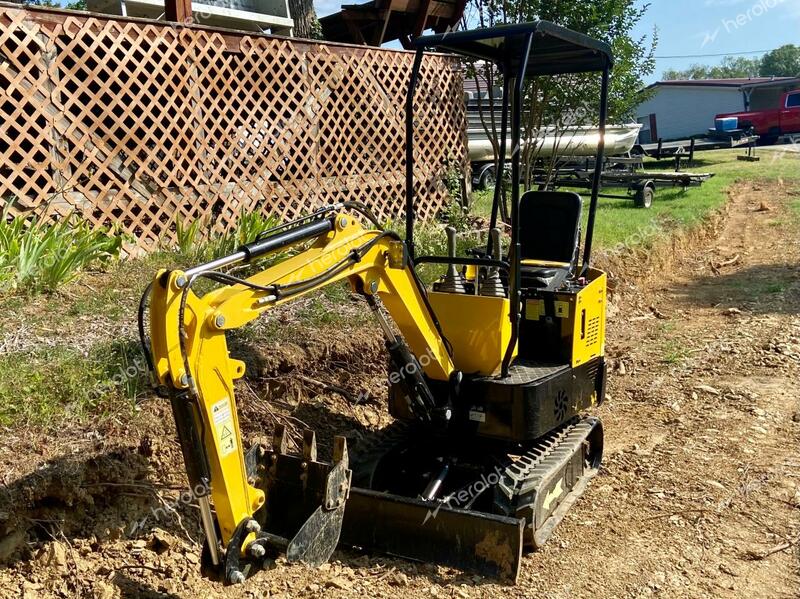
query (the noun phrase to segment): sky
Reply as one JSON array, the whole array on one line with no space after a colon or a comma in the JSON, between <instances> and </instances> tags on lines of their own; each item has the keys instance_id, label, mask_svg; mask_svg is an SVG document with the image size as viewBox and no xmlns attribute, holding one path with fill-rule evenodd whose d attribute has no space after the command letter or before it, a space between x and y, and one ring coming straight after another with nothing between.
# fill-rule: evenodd
<instances>
[{"instance_id":1,"label":"sky","mask_svg":"<svg viewBox=\"0 0 800 599\"><path fill-rule=\"evenodd\" d=\"M639 5L650 4L649 8L636 30L636 35L652 35L654 26L658 28L659 40L656 51L657 61L655 71L645 80L647 84L658 81L666 69L684 69L695 63L717 65L727 53L756 58L767 51L789 43L800 45L800 0L637 0ZM315 0L315 6L320 17L340 10L341 0ZM718 55L714 56L694 56L690 55ZM362 0L348 0L356 3ZM391 44L392 48L400 44Z\"/></svg>"},{"instance_id":2,"label":"sky","mask_svg":"<svg viewBox=\"0 0 800 599\"><path fill-rule=\"evenodd\" d=\"M800 0L649 0L650 7L637 28L637 35L651 35L654 26L658 28L659 41L656 51L657 60L655 72L645 82L650 83L660 79L665 69L683 69L694 63L707 64L718 64L726 54L749 52L741 56L754 57L762 55L764 50L771 50L785 44L800 45ZM685 57L687 55L723 55L719 56ZM644 4L646 0L639 0L639 4Z\"/></svg>"}]
</instances>

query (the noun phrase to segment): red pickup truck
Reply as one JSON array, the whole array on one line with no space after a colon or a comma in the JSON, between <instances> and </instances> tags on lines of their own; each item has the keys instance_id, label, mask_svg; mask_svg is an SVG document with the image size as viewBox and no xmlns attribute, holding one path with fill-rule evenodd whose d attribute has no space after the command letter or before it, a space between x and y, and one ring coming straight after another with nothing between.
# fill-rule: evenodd
<instances>
[{"instance_id":1,"label":"red pickup truck","mask_svg":"<svg viewBox=\"0 0 800 599\"><path fill-rule=\"evenodd\" d=\"M762 137L761 143L774 143L780 135L794 133L800 133L800 89L782 94L779 108L759 111L718 114L715 119L718 129L746 129L753 128L756 134ZM730 119L738 119L735 123ZM722 124L726 119L728 123Z\"/></svg>"}]
</instances>

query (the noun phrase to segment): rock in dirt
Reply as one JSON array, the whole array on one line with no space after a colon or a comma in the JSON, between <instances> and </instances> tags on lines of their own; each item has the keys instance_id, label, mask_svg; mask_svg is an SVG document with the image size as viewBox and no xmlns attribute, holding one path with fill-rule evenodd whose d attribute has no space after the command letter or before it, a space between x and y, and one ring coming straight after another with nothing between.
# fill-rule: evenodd
<instances>
[{"instance_id":1,"label":"rock in dirt","mask_svg":"<svg viewBox=\"0 0 800 599\"><path fill-rule=\"evenodd\" d=\"M42 596L39 592L43 587L43 585L36 583L25 581L21 586L22 595L23 599L36 599Z\"/></svg>"},{"instance_id":2,"label":"rock in dirt","mask_svg":"<svg viewBox=\"0 0 800 599\"><path fill-rule=\"evenodd\" d=\"M42 552L38 558L43 565L60 568L65 568L67 564L67 548L61 543L56 541L49 544Z\"/></svg>"},{"instance_id":3,"label":"rock in dirt","mask_svg":"<svg viewBox=\"0 0 800 599\"><path fill-rule=\"evenodd\" d=\"M720 571L731 576L736 577L740 574L729 565L724 563L722 563L719 567Z\"/></svg>"},{"instance_id":4,"label":"rock in dirt","mask_svg":"<svg viewBox=\"0 0 800 599\"><path fill-rule=\"evenodd\" d=\"M717 396L721 395L721 392L717 389L708 385L701 384L694 387L694 388L699 391L712 395Z\"/></svg>"},{"instance_id":5,"label":"rock in dirt","mask_svg":"<svg viewBox=\"0 0 800 599\"><path fill-rule=\"evenodd\" d=\"M98 581L93 590L93 595L94 599L115 599L121 596L121 593L117 587L102 581Z\"/></svg>"},{"instance_id":6,"label":"rock in dirt","mask_svg":"<svg viewBox=\"0 0 800 599\"><path fill-rule=\"evenodd\" d=\"M164 553L174 546L174 538L165 531L161 529L155 529L147 543L147 547L159 555Z\"/></svg>"},{"instance_id":7,"label":"rock in dirt","mask_svg":"<svg viewBox=\"0 0 800 599\"><path fill-rule=\"evenodd\" d=\"M658 319L660 319L664 320L669 319L669 317L658 309L656 306L655 306L650 305L649 309L654 316Z\"/></svg>"},{"instance_id":8,"label":"rock in dirt","mask_svg":"<svg viewBox=\"0 0 800 599\"><path fill-rule=\"evenodd\" d=\"M353 585L352 581L340 576L338 576L328 580L325 584L327 588L335 588L341 590L347 590L351 589Z\"/></svg>"},{"instance_id":9,"label":"rock in dirt","mask_svg":"<svg viewBox=\"0 0 800 599\"><path fill-rule=\"evenodd\" d=\"M408 576L402 572L397 572L390 578L389 583L394 586L407 586L409 582Z\"/></svg>"}]
</instances>

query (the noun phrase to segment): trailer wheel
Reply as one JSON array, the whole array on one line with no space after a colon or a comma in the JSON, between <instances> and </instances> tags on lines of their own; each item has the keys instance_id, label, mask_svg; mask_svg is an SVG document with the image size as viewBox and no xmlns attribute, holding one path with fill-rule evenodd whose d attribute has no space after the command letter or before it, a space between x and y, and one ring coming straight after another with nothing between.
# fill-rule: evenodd
<instances>
[{"instance_id":1,"label":"trailer wheel","mask_svg":"<svg viewBox=\"0 0 800 599\"><path fill-rule=\"evenodd\" d=\"M489 190L494 189L496 182L495 170L493 166L491 166L484 169L480 176L478 184L479 189L484 190Z\"/></svg>"},{"instance_id":2,"label":"trailer wheel","mask_svg":"<svg viewBox=\"0 0 800 599\"><path fill-rule=\"evenodd\" d=\"M637 207L649 209L652 205L655 193L655 191L653 187L649 185L645 185L636 191L634 198L634 202Z\"/></svg>"}]
</instances>

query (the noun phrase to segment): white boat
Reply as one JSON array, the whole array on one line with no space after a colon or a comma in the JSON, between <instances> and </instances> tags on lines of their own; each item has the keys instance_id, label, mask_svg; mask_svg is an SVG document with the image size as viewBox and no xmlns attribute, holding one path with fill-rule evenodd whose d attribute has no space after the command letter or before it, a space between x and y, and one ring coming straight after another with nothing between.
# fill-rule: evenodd
<instances>
[{"instance_id":1,"label":"white boat","mask_svg":"<svg viewBox=\"0 0 800 599\"><path fill-rule=\"evenodd\" d=\"M596 154L600 137L599 128L591 126L570 126L562 128L549 127L541 131L532 141L535 145L535 153L536 157L566 156L592 156ZM631 150L636 141L642 125L638 123L619 125L607 125L605 136L605 156L616 156L624 154ZM467 130L470 162L477 163L494 161L493 147L483 128L471 128ZM507 142L507 158L511 155L510 138Z\"/></svg>"}]
</instances>

